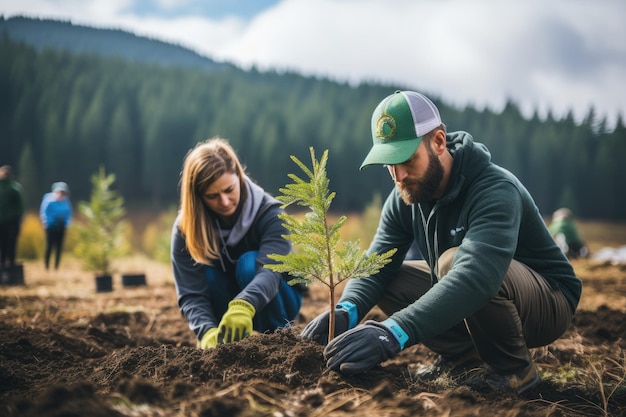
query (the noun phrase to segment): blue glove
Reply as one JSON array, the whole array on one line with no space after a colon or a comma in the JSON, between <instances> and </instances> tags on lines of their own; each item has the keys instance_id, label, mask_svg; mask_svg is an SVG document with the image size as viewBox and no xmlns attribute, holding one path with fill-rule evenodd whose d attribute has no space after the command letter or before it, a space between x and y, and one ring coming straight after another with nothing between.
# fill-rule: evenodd
<instances>
[{"instance_id":1,"label":"blue glove","mask_svg":"<svg viewBox=\"0 0 626 417\"><path fill-rule=\"evenodd\" d=\"M304 339L313 341L325 346L328 343L330 311L326 311L318 316L306 325L300 336ZM358 320L358 313L355 305L347 302L337 304L335 311L335 331L334 335L338 336L356 325Z\"/></svg>"},{"instance_id":2,"label":"blue glove","mask_svg":"<svg viewBox=\"0 0 626 417\"><path fill-rule=\"evenodd\" d=\"M393 357L402 350L408 338L405 332L391 319L387 319L383 323L370 320L332 340L323 351L329 368L349 376L363 372Z\"/></svg>"}]
</instances>

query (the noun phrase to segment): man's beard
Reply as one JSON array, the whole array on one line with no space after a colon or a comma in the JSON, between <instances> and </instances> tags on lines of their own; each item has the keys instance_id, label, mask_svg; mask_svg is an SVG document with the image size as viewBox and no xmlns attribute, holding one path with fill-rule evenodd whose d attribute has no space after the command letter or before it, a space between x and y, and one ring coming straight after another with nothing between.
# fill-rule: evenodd
<instances>
[{"instance_id":1,"label":"man's beard","mask_svg":"<svg viewBox=\"0 0 626 417\"><path fill-rule=\"evenodd\" d=\"M401 196L404 202L408 205L432 201L435 197L443 178L443 166L433 151L429 149L429 162L428 167L422 179L414 177L408 177L398 184Z\"/></svg>"}]
</instances>

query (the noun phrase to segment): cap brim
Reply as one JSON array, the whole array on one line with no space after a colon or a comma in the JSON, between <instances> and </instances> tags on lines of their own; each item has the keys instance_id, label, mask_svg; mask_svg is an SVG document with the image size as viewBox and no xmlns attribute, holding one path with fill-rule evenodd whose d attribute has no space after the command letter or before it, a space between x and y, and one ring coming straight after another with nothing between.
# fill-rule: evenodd
<instances>
[{"instance_id":1,"label":"cap brim","mask_svg":"<svg viewBox=\"0 0 626 417\"><path fill-rule=\"evenodd\" d=\"M381 143L373 145L373 146L361 165L360 170L361 170L370 165L395 165L406 161L411 158L422 141L422 136L414 139L401 141L397 142Z\"/></svg>"}]
</instances>

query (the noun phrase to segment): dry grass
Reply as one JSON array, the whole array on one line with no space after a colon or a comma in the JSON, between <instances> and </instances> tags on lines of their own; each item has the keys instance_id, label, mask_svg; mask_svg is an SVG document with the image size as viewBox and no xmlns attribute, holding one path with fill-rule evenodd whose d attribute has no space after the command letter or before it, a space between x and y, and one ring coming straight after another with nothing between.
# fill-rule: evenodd
<instances>
[{"instance_id":1,"label":"dry grass","mask_svg":"<svg viewBox=\"0 0 626 417\"><path fill-rule=\"evenodd\" d=\"M626 245L626 223L620 222L590 221L578 221L579 231L581 237L587 244L592 253L606 246L613 247L618 247Z\"/></svg>"},{"instance_id":2,"label":"dry grass","mask_svg":"<svg viewBox=\"0 0 626 417\"><path fill-rule=\"evenodd\" d=\"M2 295L20 300L20 321L26 325L33 325L41 320L53 322L57 316L73 317L76 323L88 322L88 314L141 308L133 289L121 288L121 273L144 272L148 278L151 298L160 298L173 307L176 303L170 264L156 261L144 255L137 255L116 260L115 267L118 272L114 277L114 289L112 293L95 293L93 273L82 270L80 261L69 255L64 255L59 271L45 271L41 260L25 262L26 287L4 287ZM572 415L609 416L626 391L626 360L624 353L616 354L615 349L619 349L620 343L590 344L579 333L573 332L549 345L533 352L543 379L563 393L573 390L577 393L591 393L575 403L544 399L531 401L541 402L546 415ZM626 274L620 266L610 265L597 266L590 260L575 260L573 265L585 284L580 308L591 312L606 304L612 309L626 311L626 298L620 288L626 287ZM355 415L351 410L371 406L368 410L373 415L403 416L405 410L388 402L375 401L376 397L388 395L384 392L342 389L337 391L317 409L318 415ZM449 416L454 407L445 393L455 385L435 385L437 393L421 392L411 395L412 404L417 404L431 416ZM297 398L281 404L266 396L261 387L240 385L237 389L242 400L248 403L249 407L258 411L273 409L290 410L298 409ZM328 307L325 288L312 286L304 321L308 321ZM128 415L158 415L159 410L144 410L145 414L132 406L119 406ZM62 311L59 298L72 298L77 312ZM154 318L163 313L159 309L144 308L147 315ZM618 232L615 244L626 244ZM592 230L599 232L605 228L594 224ZM607 291L606 283L610 283L611 290Z\"/></svg>"}]
</instances>

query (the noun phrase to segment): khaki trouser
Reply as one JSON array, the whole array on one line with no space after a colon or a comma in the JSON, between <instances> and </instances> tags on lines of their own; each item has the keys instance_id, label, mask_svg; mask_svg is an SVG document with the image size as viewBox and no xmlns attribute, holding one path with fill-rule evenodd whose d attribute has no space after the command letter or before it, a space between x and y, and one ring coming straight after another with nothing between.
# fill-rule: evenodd
<instances>
[{"instance_id":1,"label":"khaki trouser","mask_svg":"<svg viewBox=\"0 0 626 417\"><path fill-rule=\"evenodd\" d=\"M552 288L542 276L523 264L513 260L507 272L502 285L495 297L479 310L448 330L433 338L423 341L424 345L445 357L455 357L475 349L483 361L498 371L509 372L528 366L531 362L529 348L544 346L559 338L568 328L574 313L565 297L559 289ZM390 315L412 303L429 290L431 286L430 269L425 261L405 261L400 272L388 287L385 295L378 305L385 314ZM442 254L439 260L439 270L437 276L443 279L452 266L452 262L457 248L451 248Z\"/></svg>"}]
</instances>

